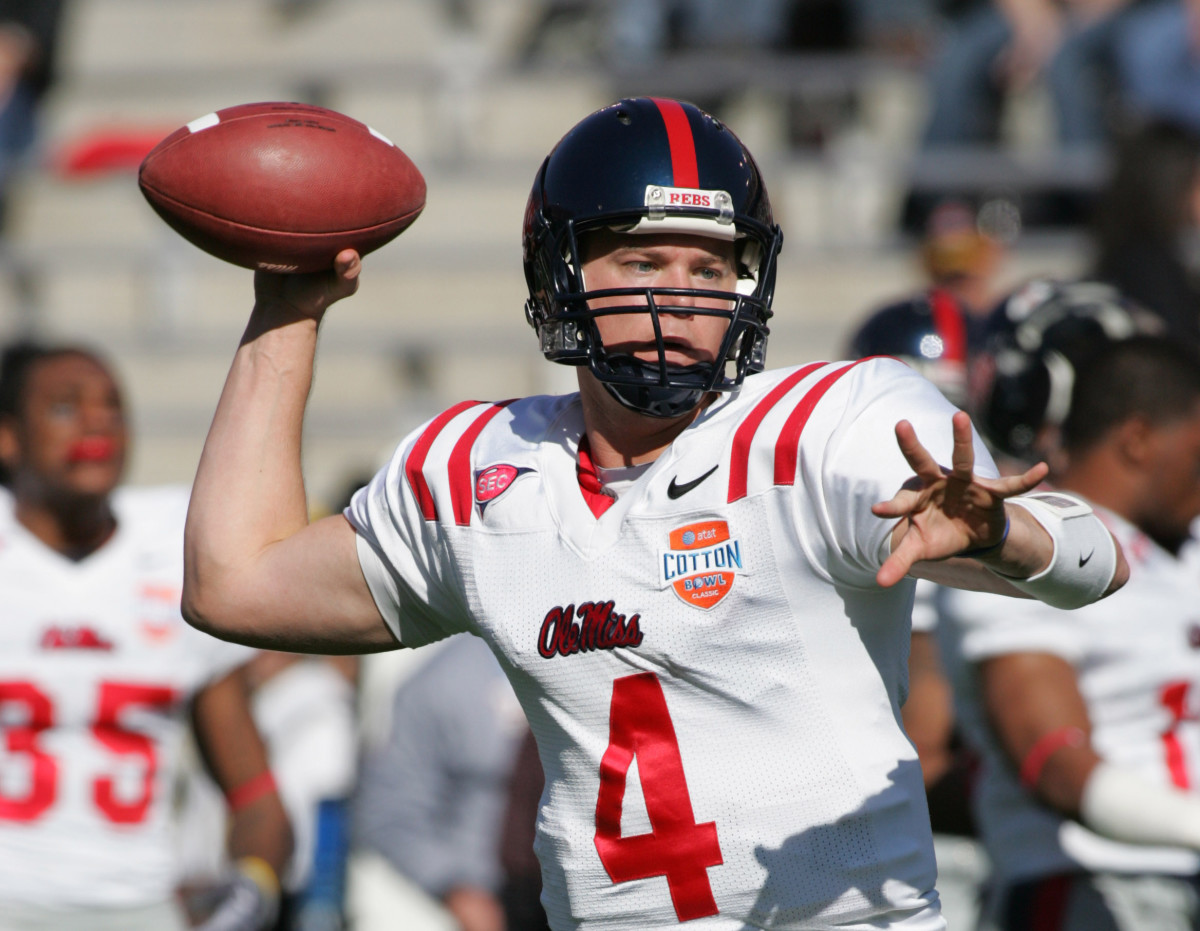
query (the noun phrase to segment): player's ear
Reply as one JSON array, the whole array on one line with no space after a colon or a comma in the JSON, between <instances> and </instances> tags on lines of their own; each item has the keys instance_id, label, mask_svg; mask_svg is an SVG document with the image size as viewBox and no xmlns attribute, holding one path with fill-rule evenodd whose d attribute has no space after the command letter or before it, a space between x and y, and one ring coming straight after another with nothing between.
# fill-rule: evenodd
<instances>
[{"instance_id":1,"label":"player's ear","mask_svg":"<svg viewBox=\"0 0 1200 931\"><path fill-rule=\"evenodd\" d=\"M1123 460L1136 467L1143 467L1153 454L1153 443L1155 432L1152 427L1144 418L1133 416L1114 427L1117 448Z\"/></svg>"},{"instance_id":2,"label":"player's ear","mask_svg":"<svg viewBox=\"0 0 1200 931\"><path fill-rule=\"evenodd\" d=\"M0 466L5 471L10 471L15 467L20 447L19 441L17 436L16 421L11 415L0 415Z\"/></svg>"}]
</instances>

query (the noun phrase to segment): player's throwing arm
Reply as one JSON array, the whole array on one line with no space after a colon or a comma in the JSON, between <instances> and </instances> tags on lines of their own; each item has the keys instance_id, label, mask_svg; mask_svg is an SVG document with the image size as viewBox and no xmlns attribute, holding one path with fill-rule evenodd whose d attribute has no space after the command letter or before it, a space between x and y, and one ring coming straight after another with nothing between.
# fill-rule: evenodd
<instances>
[{"instance_id":1,"label":"player's throwing arm","mask_svg":"<svg viewBox=\"0 0 1200 931\"><path fill-rule=\"evenodd\" d=\"M311 380L318 325L330 304L356 291L361 254L378 248L412 224L425 204L425 179L402 151L380 134L340 113L298 104L246 104L199 118L167 137L145 160L138 181L154 209L185 238L220 258L255 270L255 306L212 422L194 486L186 538L185 613L195 625L215 635L268 647L321 651L372 650L396 646L379 617L357 564L353 531L340 515L309 526L300 465L301 424Z\"/></svg>"}]
</instances>

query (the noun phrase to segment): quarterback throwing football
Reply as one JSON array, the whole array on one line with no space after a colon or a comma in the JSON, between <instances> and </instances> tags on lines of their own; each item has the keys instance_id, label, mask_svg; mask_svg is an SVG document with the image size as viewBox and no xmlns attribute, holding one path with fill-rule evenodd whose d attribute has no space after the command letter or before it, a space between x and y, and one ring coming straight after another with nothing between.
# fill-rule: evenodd
<instances>
[{"instance_id":1,"label":"quarterback throwing football","mask_svg":"<svg viewBox=\"0 0 1200 931\"><path fill-rule=\"evenodd\" d=\"M728 127L688 103L640 97L621 101L587 116L562 139L537 172L523 227L529 318L550 361L578 366L579 392L498 403L463 402L414 432L343 514L308 524L300 465L301 425L320 321L329 305L355 290L360 258L347 250L326 276L256 276L256 303L213 421L196 480L187 529L185 612L200 629L255 645L327 652L415 647L467 630L489 642L510 678L535 733L547 781L537 828L546 910L555 929L762 928L941 929L920 764L900 725L913 576L1081 606L1120 586L1128 573L1120 549L1086 507L1060 508L1030 495L1045 467L1001 480L966 417L901 362L881 360L763 371L780 236L756 162Z\"/></svg>"}]
</instances>

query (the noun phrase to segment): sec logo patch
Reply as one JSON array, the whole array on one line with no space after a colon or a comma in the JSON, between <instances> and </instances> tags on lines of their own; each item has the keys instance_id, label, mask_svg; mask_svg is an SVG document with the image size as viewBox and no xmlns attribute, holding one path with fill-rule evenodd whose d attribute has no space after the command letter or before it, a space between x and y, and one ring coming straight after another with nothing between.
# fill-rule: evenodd
<instances>
[{"instance_id":1,"label":"sec logo patch","mask_svg":"<svg viewBox=\"0 0 1200 931\"><path fill-rule=\"evenodd\" d=\"M487 505L505 492L518 477L534 470L527 468L521 468L507 464L496 464L483 469L476 472L474 486L475 497L481 513Z\"/></svg>"},{"instance_id":2,"label":"sec logo patch","mask_svg":"<svg viewBox=\"0 0 1200 931\"><path fill-rule=\"evenodd\" d=\"M740 541L731 537L727 521L715 520L690 524L672 530L669 535L669 548L660 553L660 585L665 588L669 585L680 599L690 606L707 610L719 603L729 594L738 574L744 570Z\"/></svg>"}]
</instances>

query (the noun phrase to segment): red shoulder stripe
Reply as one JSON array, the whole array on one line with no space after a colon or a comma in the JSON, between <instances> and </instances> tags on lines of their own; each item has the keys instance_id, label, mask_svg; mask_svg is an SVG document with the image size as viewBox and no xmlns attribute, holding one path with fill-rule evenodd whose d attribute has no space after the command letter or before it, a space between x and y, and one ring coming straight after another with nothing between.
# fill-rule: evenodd
<instances>
[{"instance_id":1,"label":"red shoulder stripe","mask_svg":"<svg viewBox=\"0 0 1200 931\"><path fill-rule=\"evenodd\" d=\"M486 425L498 414L516 399L494 403L476 418L454 446L448 463L450 494L456 524L460 526L469 526L473 509L474 490L471 472L471 449L475 441Z\"/></svg>"},{"instance_id":2,"label":"red shoulder stripe","mask_svg":"<svg viewBox=\"0 0 1200 931\"><path fill-rule=\"evenodd\" d=\"M425 520L436 520L437 512L435 503L423 473L424 464L430 448L439 434L452 419L465 410L480 403L476 401L464 401L445 411L433 420L417 440L407 459L405 466L405 474L420 507Z\"/></svg>"},{"instance_id":3,"label":"red shoulder stripe","mask_svg":"<svg viewBox=\"0 0 1200 931\"><path fill-rule=\"evenodd\" d=\"M755 432L767 414L792 388L809 374L827 363L817 362L802 367L782 381L766 395L740 425L735 433L732 446L729 487L727 501L731 503L746 496L750 450Z\"/></svg>"},{"instance_id":4,"label":"red shoulder stripe","mask_svg":"<svg viewBox=\"0 0 1200 931\"><path fill-rule=\"evenodd\" d=\"M695 142L686 113L678 101L660 98L652 98L660 111L666 128L672 164L674 186L684 188L699 188L699 180Z\"/></svg>"},{"instance_id":5,"label":"red shoulder stripe","mask_svg":"<svg viewBox=\"0 0 1200 931\"><path fill-rule=\"evenodd\" d=\"M828 390L844 375L866 359L855 362L825 376L805 394L787 419L778 438L775 451L774 482L778 485L794 485L797 471L800 436L814 408Z\"/></svg>"}]
</instances>

